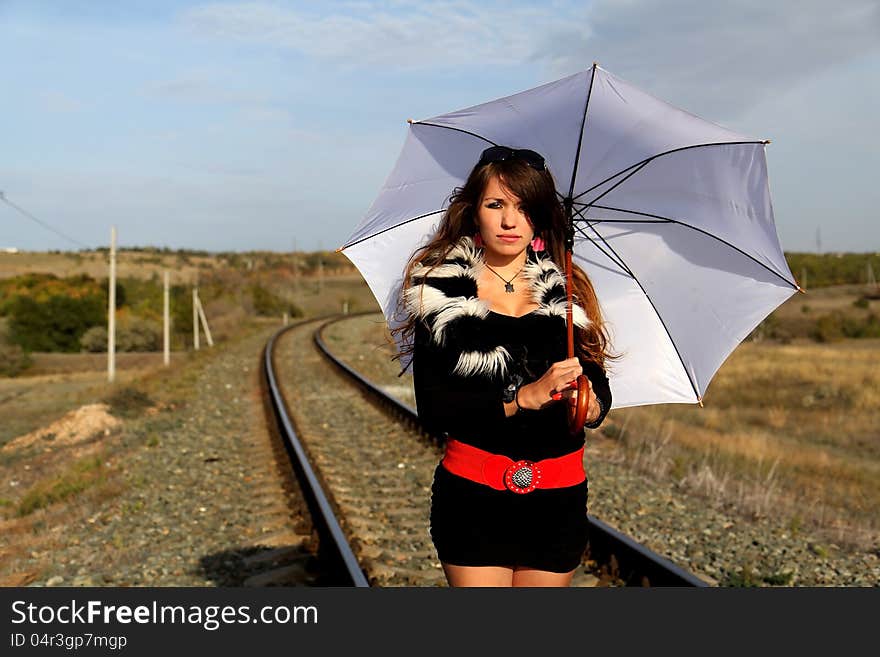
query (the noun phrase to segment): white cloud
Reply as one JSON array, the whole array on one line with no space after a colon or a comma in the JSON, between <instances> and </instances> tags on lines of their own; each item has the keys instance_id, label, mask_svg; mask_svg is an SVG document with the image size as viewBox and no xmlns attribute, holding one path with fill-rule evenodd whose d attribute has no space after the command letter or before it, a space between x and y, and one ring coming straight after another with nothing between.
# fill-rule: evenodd
<instances>
[{"instance_id":1,"label":"white cloud","mask_svg":"<svg viewBox=\"0 0 880 657\"><path fill-rule=\"evenodd\" d=\"M777 93L880 48L880 4L875 0L842 0L831 5L824 0L741 0L722 2L695 0L598 0L591 5L563 0L547 4L475 3L454 0L426 3L404 0L397 2L355 2L320 5L318 10L284 7L263 2L206 4L187 10L179 17L187 28L200 35L293 51L338 69L384 67L394 70L459 70L464 77L475 67L507 67L536 63L545 65L548 80L588 68L592 61L669 101L722 122Z\"/></svg>"},{"instance_id":2,"label":"white cloud","mask_svg":"<svg viewBox=\"0 0 880 657\"><path fill-rule=\"evenodd\" d=\"M263 3L219 3L200 6L183 12L181 20L188 28L199 34L293 50L308 56L330 61L335 65L356 68L380 65L397 69L436 68L452 68L479 65L511 65L528 60L534 56L535 33L554 26L562 27L566 21L540 6L526 7L513 5L475 4L448 1L425 3L408 2L388 3L346 3L321 14ZM320 5L324 10L335 5Z\"/></svg>"},{"instance_id":3,"label":"white cloud","mask_svg":"<svg viewBox=\"0 0 880 657\"><path fill-rule=\"evenodd\" d=\"M584 62L598 61L603 67L669 101L719 119L729 119L772 96L880 49L880 4L875 0L842 0L832 3L822 0L739 0L735 2L709 2L693 0L598 0L588 12L589 27L573 26L543 34L539 58L549 63L555 74L561 75L584 69Z\"/></svg>"}]
</instances>

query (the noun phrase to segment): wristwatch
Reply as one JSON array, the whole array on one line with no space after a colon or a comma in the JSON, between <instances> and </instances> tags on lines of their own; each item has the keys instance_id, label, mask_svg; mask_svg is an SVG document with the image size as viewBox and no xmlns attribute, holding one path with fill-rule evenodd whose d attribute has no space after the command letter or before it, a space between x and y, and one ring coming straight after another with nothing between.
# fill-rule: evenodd
<instances>
[{"instance_id":1,"label":"wristwatch","mask_svg":"<svg viewBox=\"0 0 880 657\"><path fill-rule=\"evenodd\" d=\"M517 392L523 382L523 378L517 374L513 374L505 388L503 389L502 396L503 403L510 403L515 401Z\"/></svg>"}]
</instances>

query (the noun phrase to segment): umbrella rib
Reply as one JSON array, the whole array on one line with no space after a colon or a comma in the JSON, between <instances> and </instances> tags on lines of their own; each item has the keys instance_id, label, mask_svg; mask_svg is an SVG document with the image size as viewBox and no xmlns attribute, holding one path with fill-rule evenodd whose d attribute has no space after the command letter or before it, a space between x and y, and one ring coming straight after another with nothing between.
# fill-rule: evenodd
<instances>
[{"instance_id":1,"label":"umbrella rib","mask_svg":"<svg viewBox=\"0 0 880 657\"><path fill-rule=\"evenodd\" d=\"M635 275L630 272L633 280L635 281L650 304L655 314L666 332L687 377L699 402L702 398L678 348L672 335L650 296ZM615 256L622 261L620 256L591 223L589 226L596 235Z\"/></svg>"},{"instance_id":2,"label":"umbrella rib","mask_svg":"<svg viewBox=\"0 0 880 657\"><path fill-rule=\"evenodd\" d=\"M576 179L580 154L583 142L584 130L591 93L597 65L594 62L593 66L582 118L578 143L575 155L571 180L567 198L572 200Z\"/></svg>"},{"instance_id":3,"label":"umbrella rib","mask_svg":"<svg viewBox=\"0 0 880 657\"><path fill-rule=\"evenodd\" d=\"M742 145L753 144L764 144L769 143L765 140L759 140L755 141L718 142L698 144L672 149L649 157L642 161L633 164L619 171L572 198L575 200L585 195L609 181L629 170L635 167L642 167L657 158L674 153L690 149L714 146Z\"/></svg>"},{"instance_id":4,"label":"umbrella rib","mask_svg":"<svg viewBox=\"0 0 880 657\"><path fill-rule=\"evenodd\" d=\"M796 289L800 287L795 283L786 279L780 274L733 244L705 230L687 223L674 219L654 214L619 208L590 204L592 205L586 207L592 207L638 215L658 219L663 221L649 223L672 223L700 232L709 237L724 244L740 253ZM588 220L584 215L579 212L580 216L587 221L595 221L593 220ZM617 220L616 223L627 223L627 220ZM599 221L615 222L615 220L601 220Z\"/></svg>"},{"instance_id":5,"label":"umbrella rib","mask_svg":"<svg viewBox=\"0 0 880 657\"><path fill-rule=\"evenodd\" d=\"M337 252L341 252L346 249L369 239L372 239L377 236L407 224L424 218L434 214L445 212L441 209L439 210L431 211L386 228L380 231L361 238L337 249Z\"/></svg>"},{"instance_id":6,"label":"umbrella rib","mask_svg":"<svg viewBox=\"0 0 880 657\"><path fill-rule=\"evenodd\" d=\"M597 201L612 191L641 170L648 164L650 160L648 160L637 166L629 173L612 186L589 203L583 205L588 208ZM580 199L580 196L576 197Z\"/></svg>"},{"instance_id":7,"label":"umbrella rib","mask_svg":"<svg viewBox=\"0 0 880 657\"><path fill-rule=\"evenodd\" d=\"M599 244L591 237L586 232L583 226L579 225L575 225L574 228L584 239L589 241L613 263L629 276L634 278L632 271L628 268L624 262L614 257L610 254ZM581 213L575 210L584 220L590 222ZM593 228L592 223L589 223L590 228Z\"/></svg>"},{"instance_id":8,"label":"umbrella rib","mask_svg":"<svg viewBox=\"0 0 880 657\"><path fill-rule=\"evenodd\" d=\"M491 140L476 133L470 131L455 127L431 123L424 121L414 121L412 125L423 125L456 131L473 136L495 146L499 145Z\"/></svg>"}]
</instances>

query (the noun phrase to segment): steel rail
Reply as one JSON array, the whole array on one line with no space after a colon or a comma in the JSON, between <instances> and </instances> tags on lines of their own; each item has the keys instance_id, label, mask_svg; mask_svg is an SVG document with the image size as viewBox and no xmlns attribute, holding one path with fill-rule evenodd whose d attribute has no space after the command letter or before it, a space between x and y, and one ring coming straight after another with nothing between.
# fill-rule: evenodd
<instances>
[{"instance_id":1,"label":"steel rail","mask_svg":"<svg viewBox=\"0 0 880 657\"><path fill-rule=\"evenodd\" d=\"M305 449L298 437L277 382L274 364L274 349L277 338L288 330L299 327L308 322L301 322L278 330L269 340L264 351L264 373L266 377L271 404L279 430L288 448L293 466L298 476L304 496L319 536L319 558L329 565L337 565L343 569L350 585L357 587L369 587L370 585L338 521L334 508L327 495L315 470L312 466Z\"/></svg>"},{"instance_id":2,"label":"steel rail","mask_svg":"<svg viewBox=\"0 0 880 657\"><path fill-rule=\"evenodd\" d=\"M640 586L710 587L708 583L588 513L590 558L602 564L614 563L618 577L629 585ZM333 324L356 316L374 314L374 311L338 316L323 323L314 335L315 343L325 356L349 377L355 380L368 392L406 420L421 427L416 409L388 394L347 364L336 357L323 339L323 331ZM424 435L429 436L439 444L443 444L443 439L423 430Z\"/></svg>"}]
</instances>

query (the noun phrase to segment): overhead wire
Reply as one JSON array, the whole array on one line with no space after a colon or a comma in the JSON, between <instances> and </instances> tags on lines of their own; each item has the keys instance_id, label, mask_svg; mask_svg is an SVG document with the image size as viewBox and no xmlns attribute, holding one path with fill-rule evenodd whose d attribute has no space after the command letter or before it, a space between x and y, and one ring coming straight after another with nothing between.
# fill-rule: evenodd
<instances>
[{"instance_id":1,"label":"overhead wire","mask_svg":"<svg viewBox=\"0 0 880 657\"><path fill-rule=\"evenodd\" d=\"M38 218L28 211L9 200L4 193L5 192L0 191L0 200L13 208L26 217L44 228L85 249L92 249L89 246L69 236Z\"/></svg>"}]
</instances>

